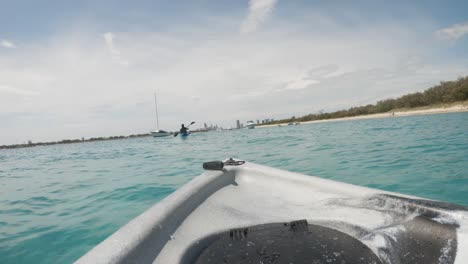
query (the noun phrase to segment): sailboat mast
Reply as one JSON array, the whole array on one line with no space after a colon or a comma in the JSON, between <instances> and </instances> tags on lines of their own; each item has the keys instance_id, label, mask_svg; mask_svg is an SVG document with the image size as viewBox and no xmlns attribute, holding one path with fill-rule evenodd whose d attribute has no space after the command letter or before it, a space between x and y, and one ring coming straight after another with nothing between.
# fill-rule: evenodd
<instances>
[{"instance_id":1,"label":"sailboat mast","mask_svg":"<svg viewBox=\"0 0 468 264\"><path fill-rule=\"evenodd\" d=\"M159 130L159 120L158 115L157 104L157 100L156 93L154 93L155 105L156 118L157 130Z\"/></svg>"}]
</instances>

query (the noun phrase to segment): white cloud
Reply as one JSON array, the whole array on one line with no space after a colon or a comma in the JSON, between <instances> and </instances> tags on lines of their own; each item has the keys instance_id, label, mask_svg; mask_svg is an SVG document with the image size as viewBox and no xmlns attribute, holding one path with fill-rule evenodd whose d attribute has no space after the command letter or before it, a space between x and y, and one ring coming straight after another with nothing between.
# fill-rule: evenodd
<instances>
[{"instance_id":1,"label":"white cloud","mask_svg":"<svg viewBox=\"0 0 468 264\"><path fill-rule=\"evenodd\" d=\"M249 33L255 31L260 24L268 18L273 11L274 7L278 0L249 0L249 10L248 14L246 18L243 22L240 29L241 33Z\"/></svg>"},{"instance_id":2,"label":"white cloud","mask_svg":"<svg viewBox=\"0 0 468 264\"><path fill-rule=\"evenodd\" d=\"M443 80L450 80L467 73L467 65L456 61L440 61L428 42L416 33L409 31L406 25L392 25L391 29L379 24L366 25L366 28L352 29L333 22L319 29L308 26L319 23L288 20L288 25L282 24L269 31L247 36L237 34L237 28L219 26L215 29L208 27L181 26L161 32L118 32L99 34L92 30L65 33L42 40L43 45L32 45L15 55L0 53L0 113L34 113L27 122L2 124L0 144L18 143L18 139L40 141L74 138L144 133L154 129L154 114L153 91L158 91L158 106L161 130L175 130L182 123L194 120L200 123L218 123L226 127L234 124L236 119L245 120L282 117L361 104L426 88ZM127 60L132 62L125 67L120 64ZM312 30L321 30L319 35ZM422 47L417 43L428 43Z\"/></svg>"},{"instance_id":3,"label":"white cloud","mask_svg":"<svg viewBox=\"0 0 468 264\"><path fill-rule=\"evenodd\" d=\"M130 63L128 61L124 60L121 56L121 52L115 48L113 39L114 37L113 33L109 32L103 34L104 39L108 49L114 61L122 65L126 66Z\"/></svg>"},{"instance_id":4,"label":"white cloud","mask_svg":"<svg viewBox=\"0 0 468 264\"><path fill-rule=\"evenodd\" d=\"M4 85L0 84L0 94L10 94L24 96L28 96L37 95L37 93L35 92L29 91L14 87L10 85Z\"/></svg>"},{"instance_id":5,"label":"white cloud","mask_svg":"<svg viewBox=\"0 0 468 264\"><path fill-rule=\"evenodd\" d=\"M293 81L287 84L284 88L276 90L278 91L289 90L296 90L305 89L311 86L312 85L318 84L321 82L316 80L310 79L301 79L299 80Z\"/></svg>"},{"instance_id":6,"label":"white cloud","mask_svg":"<svg viewBox=\"0 0 468 264\"><path fill-rule=\"evenodd\" d=\"M16 45L12 42L8 40L4 39L3 39L1 40L0 41L0 47L7 48L16 48Z\"/></svg>"},{"instance_id":7,"label":"white cloud","mask_svg":"<svg viewBox=\"0 0 468 264\"><path fill-rule=\"evenodd\" d=\"M452 25L449 27L436 31L435 34L439 39L446 40L456 40L461 38L467 34L468 34L468 21L466 22Z\"/></svg>"}]
</instances>

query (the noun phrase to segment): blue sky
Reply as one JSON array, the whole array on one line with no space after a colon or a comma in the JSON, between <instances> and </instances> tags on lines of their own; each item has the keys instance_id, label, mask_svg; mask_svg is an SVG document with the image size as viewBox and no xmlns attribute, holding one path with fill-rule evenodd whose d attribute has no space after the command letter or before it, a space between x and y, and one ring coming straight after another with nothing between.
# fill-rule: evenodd
<instances>
[{"instance_id":1,"label":"blue sky","mask_svg":"<svg viewBox=\"0 0 468 264\"><path fill-rule=\"evenodd\" d=\"M154 90L159 96L161 129L177 129L181 122L195 121L233 126L236 119L278 118L349 107L424 89L441 81L468 75L468 4L464 1L289 1L282 0L206 1L0 1L0 144L22 143L28 140L45 141L60 139L145 133L155 128L152 97Z\"/></svg>"},{"instance_id":2,"label":"blue sky","mask_svg":"<svg viewBox=\"0 0 468 264\"><path fill-rule=\"evenodd\" d=\"M19 0L17 1L1 1L2 8L0 12L0 32L5 35L22 39L36 38L43 34L51 34L78 23L91 23L98 29L130 30L141 27L161 30L174 24L196 23L208 16L243 16L247 5L247 1L206 1L189 0L181 1L162 0L130 1L89 1L27 1ZM429 19L439 26L444 27L466 20L466 12L468 5L467 1L439 1L435 0L419 1L374 1L370 0L344 1L316 1L304 0L302 1L277 1L274 16L289 19L296 15L302 16L308 10L319 10L345 23L350 22L347 17L342 15L347 12L354 12L367 22L386 20L396 20L411 23L420 19Z\"/></svg>"}]
</instances>

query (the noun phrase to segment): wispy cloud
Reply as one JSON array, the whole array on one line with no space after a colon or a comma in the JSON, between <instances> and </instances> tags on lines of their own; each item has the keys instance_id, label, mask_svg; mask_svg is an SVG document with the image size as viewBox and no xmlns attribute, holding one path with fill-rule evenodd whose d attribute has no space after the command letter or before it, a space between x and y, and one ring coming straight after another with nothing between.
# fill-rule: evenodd
<instances>
[{"instance_id":1,"label":"wispy cloud","mask_svg":"<svg viewBox=\"0 0 468 264\"><path fill-rule=\"evenodd\" d=\"M278 0L249 0L249 10L248 14L246 18L243 22L240 29L241 33L249 33L255 31L260 24L267 19L272 12Z\"/></svg>"},{"instance_id":2,"label":"wispy cloud","mask_svg":"<svg viewBox=\"0 0 468 264\"><path fill-rule=\"evenodd\" d=\"M114 36L113 33L109 32L103 34L104 39L110 54L111 54L113 60L122 65L128 66L129 62L123 59L121 55L121 52L115 48L114 42L113 40Z\"/></svg>"},{"instance_id":3,"label":"wispy cloud","mask_svg":"<svg viewBox=\"0 0 468 264\"><path fill-rule=\"evenodd\" d=\"M5 93L19 95L24 96L28 96L37 95L37 93L35 92L30 91L21 89L10 85L4 85L0 84L0 93Z\"/></svg>"},{"instance_id":4,"label":"wispy cloud","mask_svg":"<svg viewBox=\"0 0 468 264\"><path fill-rule=\"evenodd\" d=\"M10 41L5 39L1 39L0 42L0 47L7 48L16 48L16 45L14 43Z\"/></svg>"},{"instance_id":5,"label":"wispy cloud","mask_svg":"<svg viewBox=\"0 0 468 264\"><path fill-rule=\"evenodd\" d=\"M466 22L452 25L446 28L441 29L435 32L435 34L439 39L448 40L456 40L461 38L467 34L468 34L468 21Z\"/></svg>"}]
</instances>

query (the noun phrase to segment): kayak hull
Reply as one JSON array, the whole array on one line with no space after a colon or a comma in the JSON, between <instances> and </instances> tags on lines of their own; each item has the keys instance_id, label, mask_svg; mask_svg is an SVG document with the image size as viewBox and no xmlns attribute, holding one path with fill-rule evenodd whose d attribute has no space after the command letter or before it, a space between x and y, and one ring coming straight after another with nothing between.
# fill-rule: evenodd
<instances>
[{"instance_id":1,"label":"kayak hull","mask_svg":"<svg viewBox=\"0 0 468 264\"><path fill-rule=\"evenodd\" d=\"M369 249L381 263L410 263L409 259L423 256L419 263L468 263L468 254L459 249L468 249L468 212L466 207L428 200L334 181L285 171L246 162L239 166L227 166L221 171L207 171L134 219L78 260L77 263L195 263L196 258L201 258L214 237L232 233L237 235L239 229L254 230L258 226L282 223L286 225L302 219L306 221L308 230L317 230L316 227L332 229L347 237L351 237Z\"/></svg>"}]
</instances>

